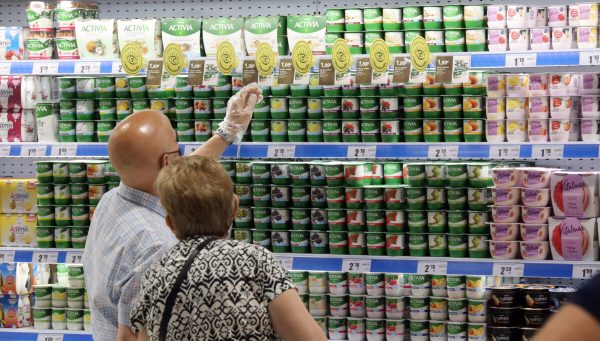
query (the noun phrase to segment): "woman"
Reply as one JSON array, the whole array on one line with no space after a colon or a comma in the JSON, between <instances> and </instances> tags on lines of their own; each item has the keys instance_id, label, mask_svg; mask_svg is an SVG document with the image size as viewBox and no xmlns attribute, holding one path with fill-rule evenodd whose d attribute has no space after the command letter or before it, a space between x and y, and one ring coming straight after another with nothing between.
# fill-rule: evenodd
<instances>
[{"instance_id":1,"label":"woman","mask_svg":"<svg viewBox=\"0 0 600 341\"><path fill-rule=\"evenodd\" d=\"M132 329L139 333L139 340L277 340L281 337L287 341L326 340L325 336L305 308L285 271L271 253L260 246L228 240L229 229L237 212L239 201L235 195L230 177L216 160L204 157L186 157L175 161L171 166L163 168L156 182L157 191L166 213L166 222L180 242L143 274L141 299L131 313Z\"/></svg>"}]
</instances>

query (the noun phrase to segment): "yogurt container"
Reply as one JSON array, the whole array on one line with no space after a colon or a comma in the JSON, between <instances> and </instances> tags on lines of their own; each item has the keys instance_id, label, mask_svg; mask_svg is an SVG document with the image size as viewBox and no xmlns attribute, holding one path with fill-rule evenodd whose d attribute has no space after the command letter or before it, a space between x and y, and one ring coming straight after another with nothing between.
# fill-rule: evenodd
<instances>
[{"instance_id":1,"label":"yogurt container","mask_svg":"<svg viewBox=\"0 0 600 341\"><path fill-rule=\"evenodd\" d=\"M564 27L568 26L567 23L568 16L567 11L568 11L567 6L563 5L556 6L547 6L548 22L548 26L553 27Z\"/></svg>"},{"instance_id":2,"label":"yogurt container","mask_svg":"<svg viewBox=\"0 0 600 341\"><path fill-rule=\"evenodd\" d=\"M491 29L505 28L507 23L507 15L506 11L507 9L506 5L487 5L487 27ZM466 6L469 7L471 6ZM465 11L466 13L466 8Z\"/></svg>"},{"instance_id":3,"label":"yogurt container","mask_svg":"<svg viewBox=\"0 0 600 341\"><path fill-rule=\"evenodd\" d=\"M528 6L527 9L526 20L528 29L529 28L543 27L547 26L548 21L547 14L547 7Z\"/></svg>"},{"instance_id":4,"label":"yogurt container","mask_svg":"<svg viewBox=\"0 0 600 341\"><path fill-rule=\"evenodd\" d=\"M464 23L466 28L485 28L485 15L484 6L480 5L468 5L464 7ZM489 6L488 9L489 12Z\"/></svg>"},{"instance_id":5,"label":"yogurt container","mask_svg":"<svg viewBox=\"0 0 600 341\"><path fill-rule=\"evenodd\" d=\"M553 50L567 50L573 47L575 42L573 30L571 27L551 27L551 44Z\"/></svg>"},{"instance_id":6,"label":"yogurt container","mask_svg":"<svg viewBox=\"0 0 600 341\"><path fill-rule=\"evenodd\" d=\"M504 28L500 29L488 29L488 50L494 52L503 52L508 50L508 30Z\"/></svg>"},{"instance_id":7,"label":"yogurt container","mask_svg":"<svg viewBox=\"0 0 600 341\"><path fill-rule=\"evenodd\" d=\"M487 119L485 125L486 123L486 141L493 143L506 142L506 128L504 119L496 120L491 120Z\"/></svg>"},{"instance_id":8,"label":"yogurt container","mask_svg":"<svg viewBox=\"0 0 600 341\"><path fill-rule=\"evenodd\" d=\"M528 116L529 102L528 104L529 98L525 97L507 97L506 100L506 117L512 120L517 119L521 120L526 118Z\"/></svg>"},{"instance_id":9,"label":"yogurt container","mask_svg":"<svg viewBox=\"0 0 600 341\"><path fill-rule=\"evenodd\" d=\"M506 5L506 27L511 28L525 28L527 23L527 10L526 6L522 5Z\"/></svg>"},{"instance_id":10,"label":"yogurt container","mask_svg":"<svg viewBox=\"0 0 600 341\"><path fill-rule=\"evenodd\" d=\"M573 122L569 119L549 119L550 137L550 142L568 142L571 131L573 128Z\"/></svg>"},{"instance_id":11,"label":"yogurt container","mask_svg":"<svg viewBox=\"0 0 600 341\"><path fill-rule=\"evenodd\" d=\"M548 97L529 97L529 117L532 119L545 119L549 118L549 112L550 110L549 105L549 101Z\"/></svg>"},{"instance_id":12,"label":"yogurt container","mask_svg":"<svg viewBox=\"0 0 600 341\"><path fill-rule=\"evenodd\" d=\"M515 143L524 142L527 140L527 121L523 119L524 120L506 120L506 132L507 142L511 143Z\"/></svg>"},{"instance_id":13,"label":"yogurt container","mask_svg":"<svg viewBox=\"0 0 600 341\"><path fill-rule=\"evenodd\" d=\"M530 119L528 123L528 134L530 142L538 143L539 142L547 142L549 134L548 129L548 119ZM568 139L568 133L567 135L567 141Z\"/></svg>"},{"instance_id":14,"label":"yogurt container","mask_svg":"<svg viewBox=\"0 0 600 341\"><path fill-rule=\"evenodd\" d=\"M582 49L589 49L598 47L598 29L595 25L594 27L587 26L583 27L577 27L575 33L577 48Z\"/></svg>"},{"instance_id":15,"label":"yogurt container","mask_svg":"<svg viewBox=\"0 0 600 341\"><path fill-rule=\"evenodd\" d=\"M508 30L508 46L510 51L516 52L527 51L529 48L529 30L527 29L512 28Z\"/></svg>"},{"instance_id":16,"label":"yogurt container","mask_svg":"<svg viewBox=\"0 0 600 341\"><path fill-rule=\"evenodd\" d=\"M581 119L581 133L582 141L590 142L595 141L600 141L600 119Z\"/></svg>"},{"instance_id":17,"label":"yogurt container","mask_svg":"<svg viewBox=\"0 0 600 341\"><path fill-rule=\"evenodd\" d=\"M506 92L508 97L522 97L529 96L529 74L510 74L506 76Z\"/></svg>"},{"instance_id":18,"label":"yogurt container","mask_svg":"<svg viewBox=\"0 0 600 341\"><path fill-rule=\"evenodd\" d=\"M537 28L531 28L529 31L529 40L531 49L537 51L545 51L550 50L550 46L551 34L549 27L539 27Z\"/></svg>"},{"instance_id":19,"label":"yogurt container","mask_svg":"<svg viewBox=\"0 0 600 341\"><path fill-rule=\"evenodd\" d=\"M597 74L582 74L580 78L581 83L580 87L580 91L581 95L600 95L600 79Z\"/></svg>"},{"instance_id":20,"label":"yogurt container","mask_svg":"<svg viewBox=\"0 0 600 341\"><path fill-rule=\"evenodd\" d=\"M442 14L442 7L438 6L426 6L422 8L423 18L423 25L425 29L443 29Z\"/></svg>"},{"instance_id":21,"label":"yogurt container","mask_svg":"<svg viewBox=\"0 0 600 341\"><path fill-rule=\"evenodd\" d=\"M574 26L594 26L598 25L598 4L594 3L586 3L582 4L577 4L569 5L569 25L573 27Z\"/></svg>"}]
</instances>

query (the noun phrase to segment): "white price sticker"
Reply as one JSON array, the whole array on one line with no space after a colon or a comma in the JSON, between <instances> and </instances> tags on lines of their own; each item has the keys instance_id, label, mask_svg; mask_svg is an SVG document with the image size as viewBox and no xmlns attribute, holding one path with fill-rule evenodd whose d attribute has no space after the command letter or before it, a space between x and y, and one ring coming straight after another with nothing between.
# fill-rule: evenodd
<instances>
[{"instance_id":1,"label":"white price sticker","mask_svg":"<svg viewBox=\"0 0 600 341\"><path fill-rule=\"evenodd\" d=\"M37 252L33 252L32 258L32 262L37 263L43 263L56 264L58 261L58 252L44 251L35 251Z\"/></svg>"},{"instance_id":2,"label":"white price sticker","mask_svg":"<svg viewBox=\"0 0 600 341\"><path fill-rule=\"evenodd\" d=\"M592 51L586 52L588 51L583 51L579 53L579 65L592 66L596 66L600 65L600 52L598 51Z\"/></svg>"},{"instance_id":3,"label":"white price sticker","mask_svg":"<svg viewBox=\"0 0 600 341\"><path fill-rule=\"evenodd\" d=\"M34 75L51 75L58 74L58 63L56 62L37 62L33 64L33 68L32 73Z\"/></svg>"},{"instance_id":4,"label":"white price sticker","mask_svg":"<svg viewBox=\"0 0 600 341\"><path fill-rule=\"evenodd\" d=\"M0 146L0 157L6 157L10 156L10 153L11 147L7 145L4 145Z\"/></svg>"},{"instance_id":5,"label":"white price sticker","mask_svg":"<svg viewBox=\"0 0 600 341\"><path fill-rule=\"evenodd\" d=\"M564 145L532 145L532 159L559 159L563 158L564 150Z\"/></svg>"},{"instance_id":6,"label":"white price sticker","mask_svg":"<svg viewBox=\"0 0 600 341\"><path fill-rule=\"evenodd\" d=\"M371 270L371 260L367 259L344 259L342 263L342 267L341 271L344 272L370 272Z\"/></svg>"},{"instance_id":7,"label":"white price sticker","mask_svg":"<svg viewBox=\"0 0 600 341\"><path fill-rule=\"evenodd\" d=\"M100 72L101 63L99 62L76 62L75 64L74 73L82 75L99 74Z\"/></svg>"},{"instance_id":8,"label":"white price sticker","mask_svg":"<svg viewBox=\"0 0 600 341\"><path fill-rule=\"evenodd\" d=\"M15 255L15 251L0 251L0 264L5 263L13 263L14 261Z\"/></svg>"},{"instance_id":9,"label":"white price sticker","mask_svg":"<svg viewBox=\"0 0 600 341\"><path fill-rule=\"evenodd\" d=\"M530 53L528 54L507 54L505 60L505 67L535 67L537 63L537 53Z\"/></svg>"},{"instance_id":10,"label":"white price sticker","mask_svg":"<svg viewBox=\"0 0 600 341\"><path fill-rule=\"evenodd\" d=\"M11 63L9 62L3 62L1 63L0 64L0 75L10 75L11 73Z\"/></svg>"},{"instance_id":11,"label":"white price sticker","mask_svg":"<svg viewBox=\"0 0 600 341\"><path fill-rule=\"evenodd\" d=\"M184 155L187 156L193 153L199 148L201 147L201 144L191 144L189 145L185 145L184 148Z\"/></svg>"},{"instance_id":12,"label":"white price sticker","mask_svg":"<svg viewBox=\"0 0 600 341\"><path fill-rule=\"evenodd\" d=\"M38 334L37 339L37 341L63 341L63 335L61 334Z\"/></svg>"},{"instance_id":13,"label":"white price sticker","mask_svg":"<svg viewBox=\"0 0 600 341\"><path fill-rule=\"evenodd\" d=\"M66 257L66 263L69 264L82 264L83 262L83 253L81 252L67 252Z\"/></svg>"},{"instance_id":14,"label":"white price sticker","mask_svg":"<svg viewBox=\"0 0 600 341\"><path fill-rule=\"evenodd\" d=\"M447 271L447 262L425 261L419 261L418 264L417 273L420 274L445 275Z\"/></svg>"},{"instance_id":15,"label":"white price sticker","mask_svg":"<svg viewBox=\"0 0 600 341\"><path fill-rule=\"evenodd\" d=\"M574 266L573 264L572 278L575 279L589 279L596 275L596 274L600 273L600 265L593 264L589 264L581 265L575 264Z\"/></svg>"},{"instance_id":16,"label":"white price sticker","mask_svg":"<svg viewBox=\"0 0 600 341\"><path fill-rule=\"evenodd\" d=\"M511 145L507 146L497 145L490 146L489 159L518 159L520 156L520 145Z\"/></svg>"},{"instance_id":17,"label":"white price sticker","mask_svg":"<svg viewBox=\"0 0 600 341\"><path fill-rule=\"evenodd\" d=\"M428 159L458 159L458 151L459 147L455 145L454 146L450 145L451 146L439 145L431 145L428 149Z\"/></svg>"},{"instance_id":18,"label":"white price sticker","mask_svg":"<svg viewBox=\"0 0 600 341\"><path fill-rule=\"evenodd\" d=\"M25 146L21 146L21 149L20 156L25 157L44 157L46 154L47 146L45 145L23 145Z\"/></svg>"},{"instance_id":19,"label":"white price sticker","mask_svg":"<svg viewBox=\"0 0 600 341\"><path fill-rule=\"evenodd\" d=\"M377 147L375 146L349 146L348 149L347 154L347 158L352 159L373 159L376 157L376 153Z\"/></svg>"},{"instance_id":20,"label":"white price sticker","mask_svg":"<svg viewBox=\"0 0 600 341\"><path fill-rule=\"evenodd\" d=\"M510 277L523 277L524 273L524 264L520 263L494 263L493 268L493 276Z\"/></svg>"},{"instance_id":21,"label":"white price sticker","mask_svg":"<svg viewBox=\"0 0 600 341\"><path fill-rule=\"evenodd\" d=\"M52 146L51 152L51 156L58 157L67 157L76 156L77 152L77 145L65 145L57 144Z\"/></svg>"},{"instance_id":22,"label":"white price sticker","mask_svg":"<svg viewBox=\"0 0 600 341\"><path fill-rule=\"evenodd\" d=\"M293 268L293 257L279 256L277 256L277 259L280 263L283 269L284 268L286 270L292 270Z\"/></svg>"},{"instance_id":23,"label":"white price sticker","mask_svg":"<svg viewBox=\"0 0 600 341\"><path fill-rule=\"evenodd\" d=\"M111 73L114 74L121 74L125 73L123 69L122 65L120 61L114 61L112 64L112 68Z\"/></svg>"},{"instance_id":24,"label":"white price sticker","mask_svg":"<svg viewBox=\"0 0 600 341\"><path fill-rule=\"evenodd\" d=\"M267 158L295 158L296 146L292 145L291 146L279 145L272 145L268 146Z\"/></svg>"}]
</instances>

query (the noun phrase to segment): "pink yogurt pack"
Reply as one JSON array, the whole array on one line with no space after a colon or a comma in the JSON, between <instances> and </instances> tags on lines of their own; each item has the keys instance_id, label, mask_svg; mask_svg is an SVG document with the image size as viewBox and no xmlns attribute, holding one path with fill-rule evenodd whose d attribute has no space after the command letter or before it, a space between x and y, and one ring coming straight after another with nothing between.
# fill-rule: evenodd
<instances>
[{"instance_id":1,"label":"pink yogurt pack","mask_svg":"<svg viewBox=\"0 0 600 341\"><path fill-rule=\"evenodd\" d=\"M596 96L582 96L581 100L582 118L595 118L600 117L600 97Z\"/></svg>"},{"instance_id":2,"label":"pink yogurt pack","mask_svg":"<svg viewBox=\"0 0 600 341\"><path fill-rule=\"evenodd\" d=\"M593 142L600 141L600 119L581 119L581 133L582 141L589 142Z\"/></svg>"},{"instance_id":3,"label":"pink yogurt pack","mask_svg":"<svg viewBox=\"0 0 600 341\"><path fill-rule=\"evenodd\" d=\"M580 77L580 95L600 95L600 74L582 74Z\"/></svg>"},{"instance_id":4,"label":"pink yogurt pack","mask_svg":"<svg viewBox=\"0 0 600 341\"><path fill-rule=\"evenodd\" d=\"M507 17L506 26L509 28L525 28L527 25L527 7L522 5L507 5ZM488 15L489 17L489 12Z\"/></svg>"},{"instance_id":5,"label":"pink yogurt pack","mask_svg":"<svg viewBox=\"0 0 600 341\"><path fill-rule=\"evenodd\" d=\"M511 28L513 29L509 29L508 36L508 45L510 51L518 52L527 51L529 48L529 30L527 29Z\"/></svg>"},{"instance_id":6,"label":"pink yogurt pack","mask_svg":"<svg viewBox=\"0 0 600 341\"><path fill-rule=\"evenodd\" d=\"M579 4L569 5L569 24L571 27L586 26L594 26L598 25L598 4L594 3L588 3L584 4Z\"/></svg>"},{"instance_id":7,"label":"pink yogurt pack","mask_svg":"<svg viewBox=\"0 0 600 341\"><path fill-rule=\"evenodd\" d=\"M539 27L537 28L532 28L529 30L530 44L532 50L537 51L545 51L550 50L550 39L551 41L550 33L550 29L547 27Z\"/></svg>"},{"instance_id":8,"label":"pink yogurt pack","mask_svg":"<svg viewBox=\"0 0 600 341\"><path fill-rule=\"evenodd\" d=\"M506 75L502 74L491 74L487 76L486 86L487 96L490 97L502 97L506 96Z\"/></svg>"},{"instance_id":9,"label":"pink yogurt pack","mask_svg":"<svg viewBox=\"0 0 600 341\"><path fill-rule=\"evenodd\" d=\"M507 51L508 47L508 30L504 28L500 29L488 29L488 50L494 52L502 52Z\"/></svg>"},{"instance_id":10,"label":"pink yogurt pack","mask_svg":"<svg viewBox=\"0 0 600 341\"><path fill-rule=\"evenodd\" d=\"M568 10L567 6L563 5L557 6L547 6L548 16L548 26L553 27L565 27L569 25L567 25L568 15L567 10Z\"/></svg>"},{"instance_id":11,"label":"pink yogurt pack","mask_svg":"<svg viewBox=\"0 0 600 341\"><path fill-rule=\"evenodd\" d=\"M539 142L547 142L549 137L548 128L548 119L530 119L528 126L528 133L530 142L538 143Z\"/></svg>"},{"instance_id":12,"label":"pink yogurt pack","mask_svg":"<svg viewBox=\"0 0 600 341\"><path fill-rule=\"evenodd\" d=\"M528 6L527 9L526 18L527 26L528 28L545 27L547 26L547 11L546 7Z\"/></svg>"},{"instance_id":13,"label":"pink yogurt pack","mask_svg":"<svg viewBox=\"0 0 600 341\"><path fill-rule=\"evenodd\" d=\"M554 74L550 74L549 79L549 91L550 95L555 96L574 96L579 94L579 74L557 73Z\"/></svg>"},{"instance_id":14,"label":"pink yogurt pack","mask_svg":"<svg viewBox=\"0 0 600 341\"><path fill-rule=\"evenodd\" d=\"M506 6L504 5L487 5L487 20L488 28L496 29L497 28L505 28L507 23Z\"/></svg>"},{"instance_id":15,"label":"pink yogurt pack","mask_svg":"<svg viewBox=\"0 0 600 341\"><path fill-rule=\"evenodd\" d=\"M529 100L529 117L532 119L545 119L549 118L549 101L548 97L531 97Z\"/></svg>"},{"instance_id":16,"label":"pink yogurt pack","mask_svg":"<svg viewBox=\"0 0 600 341\"><path fill-rule=\"evenodd\" d=\"M570 216L568 217L588 218L597 216L597 203L595 199L598 193L598 172L557 172L551 175L551 183L552 203L555 216L559 217Z\"/></svg>"},{"instance_id":17,"label":"pink yogurt pack","mask_svg":"<svg viewBox=\"0 0 600 341\"><path fill-rule=\"evenodd\" d=\"M568 27L552 27L551 30L551 41L553 50L568 50L574 48L575 41L573 33L572 28Z\"/></svg>"},{"instance_id":18,"label":"pink yogurt pack","mask_svg":"<svg viewBox=\"0 0 600 341\"><path fill-rule=\"evenodd\" d=\"M486 97L486 115L487 119L495 120L499 120L504 119L506 114L505 107L505 98L500 98Z\"/></svg>"},{"instance_id":19,"label":"pink yogurt pack","mask_svg":"<svg viewBox=\"0 0 600 341\"><path fill-rule=\"evenodd\" d=\"M582 49L590 49L598 47L598 28L595 26L592 27L588 26L583 27L577 27L575 32L575 39L577 44L577 48Z\"/></svg>"}]
</instances>

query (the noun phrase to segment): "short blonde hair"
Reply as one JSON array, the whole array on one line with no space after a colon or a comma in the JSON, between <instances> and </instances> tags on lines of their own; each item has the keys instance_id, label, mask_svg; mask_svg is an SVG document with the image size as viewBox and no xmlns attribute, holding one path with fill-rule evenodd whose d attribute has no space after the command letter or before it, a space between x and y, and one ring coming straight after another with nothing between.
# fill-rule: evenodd
<instances>
[{"instance_id":1,"label":"short blonde hair","mask_svg":"<svg viewBox=\"0 0 600 341\"><path fill-rule=\"evenodd\" d=\"M227 234L233 217L233 199L234 193L232 180L218 161L212 158L200 156L191 156L177 159L170 165L163 168L159 174L155 184L161 203L171 220L175 236L180 240L193 236L215 236L220 237Z\"/></svg>"}]
</instances>

